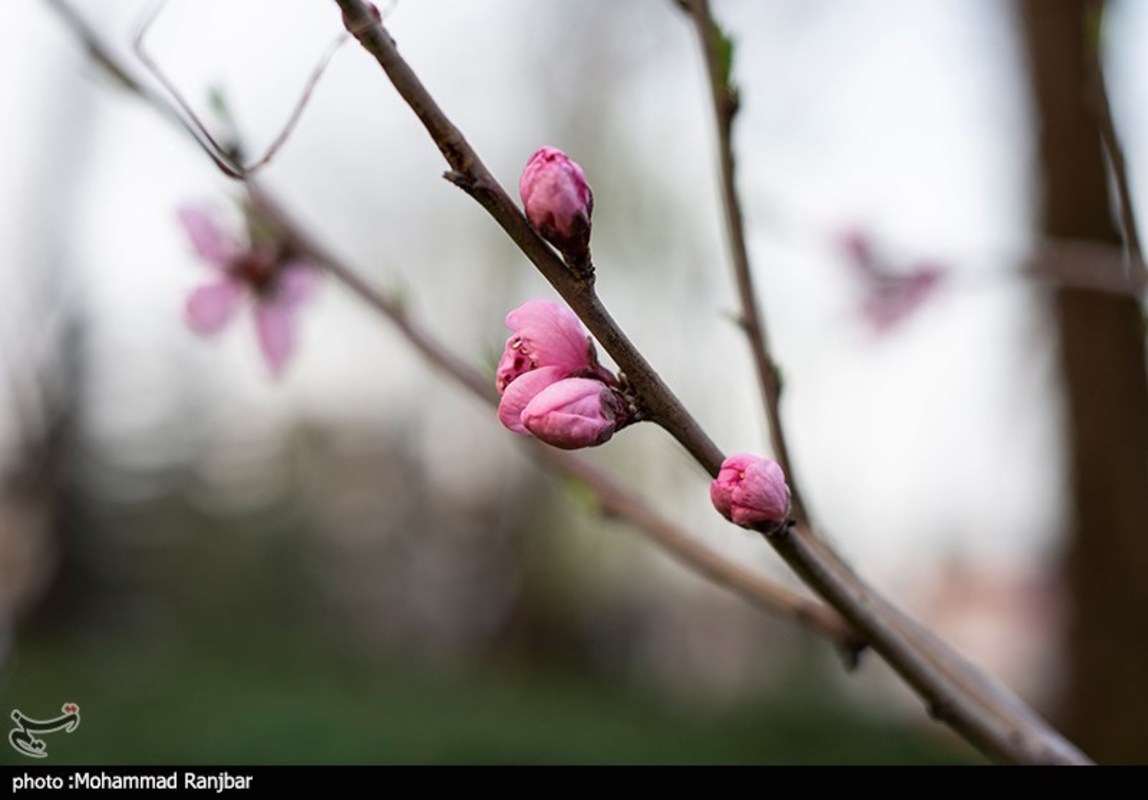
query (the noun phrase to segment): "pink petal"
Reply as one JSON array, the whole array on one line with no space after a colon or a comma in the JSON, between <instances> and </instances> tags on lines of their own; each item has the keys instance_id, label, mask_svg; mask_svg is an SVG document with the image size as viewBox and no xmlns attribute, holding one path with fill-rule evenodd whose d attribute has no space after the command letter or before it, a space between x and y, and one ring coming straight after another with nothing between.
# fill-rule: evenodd
<instances>
[{"instance_id":1,"label":"pink petal","mask_svg":"<svg viewBox=\"0 0 1148 800\"><path fill-rule=\"evenodd\" d=\"M308 262L302 261L292 261L281 267L277 280L275 302L292 306L297 306L306 302L313 297L319 282L319 269Z\"/></svg>"},{"instance_id":2,"label":"pink petal","mask_svg":"<svg viewBox=\"0 0 1148 800\"><path fill-rule=\"evenodd\" d=\"M576 449L603 444L611 438L615 430L618 413L617 402L611 390L600 381L586 378L568 378L549 385L534 397L521 414L522 424L539 440L563 449Z\"/></svg>"},{"instance_id":3,"label":"pink petal","mask_svg":"<svg viewBox=\"0 0 1148 800\"><path fill-rule=\"evenodd\" d=\"M859 229L854 228L846 230L839 235L838 239L841 249L848 257L848 263L857 269L863 275L871 278L876 270L876 261L869 239L864 232Z\"/></svg>"},{"instance_id":4,"label":"pink petal","mask_svg":"<svg viewBox=\"0 0 1148 800\"><path fill-rule=\"evenodd\" d=\"M294 305L274 300L261 302L256 306L255 315L256 328L261 351L273 377L279 378L294 351L296 317Z\"/></svg>"},{"instance_id":5,"label":"pink petal","mask_svg":"<svg viewBox=\"0 0 1148 800\"><path fill-rule=\"evenodd\" d=\"M511 431L524 434L529 433L521 419L523 410L538 394L549 386L561 380L565 373L558 367L543 367L521 375L506 386L499 405L498 416L501 423Z\"/></svg>"},{"instance_id":6,"label":"pink petal","mask_svg":"<svg viewBox=\"0 0 1148 800\"><path fill-rule=\"evenodd\" d=\"M934 295L945 279L947 273L940 267L927 265L918 268L909 274L888 279L883 285L870 287L869 294L862 303L861 311L875 333L885 333L902 323Z\"/></svg>"},{"instance_id":7,"label":"pink petal","mask_svg":"<svg viewBox=\"0 0 1148 800\"><path fill-rule=\"evenodd\" d=\"M509 349L516 341L520 343L522 352L530 357L536 366L559 366L569 374L594 368L593 348L589 337L577 316L564 305L553 300L533 299L508 313L505 324L516 334L506 342Z\"/></svg>"},{"instance_id":8,"label":"pink petal","mask_svg":"<svg viewBox=\"0 0 1148 800\"><path fill-rule=\"evenodd\" d=\"M241 286L231 278L227 277L221 280L196 288L188 297L186 305L186 319L192 330L201 335L211 335L221 331L235 315L241 295Z\"/></svg>"},{"instance_id":9,"label":"pink petal","mask_svg":"<svg viewBox=\"0 0 1148 800\"><path fill-rule=\"evenodd\" d=\"M296 318L299 307L313 296L318 280L317 269L307 262L298 261L285 264L277 275L273 295L261 299L256 308L256 325L260 348L274 378L280 377L295 348L295 329L298 323Z\"/></svg>"},{"instance_id":10,"label":"pink petal","mask_svg":"<svg viewBox=\"0 0 1148 800\"><path fill-rule=\"evenodd\" d=\"M203 259L220 268L225 268L240 252L240 245L216 224L215 220L207 213L199 208L191 206L182 206L177 210L177 215L198 255Z\"/></svg>"}]
</instances>

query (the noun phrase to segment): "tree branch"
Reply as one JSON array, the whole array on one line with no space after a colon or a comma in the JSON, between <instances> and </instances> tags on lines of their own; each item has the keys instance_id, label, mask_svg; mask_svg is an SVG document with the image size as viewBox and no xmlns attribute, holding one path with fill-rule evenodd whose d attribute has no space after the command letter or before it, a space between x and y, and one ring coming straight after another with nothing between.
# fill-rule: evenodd
<instances>
[{"instance_id":1,"label":"tree branch","mask_svg":"<svg viewBox=\"0 0 1148 800\"><path fill-rule=\"evenodd\" d=\"M921 629L857 577L846 564L805 526L764 533L775 549L806 581L860 631L869 642L924 699L932 713L986 753L998 759L1019 763L1089 763L1087 758L1002 688L988 696L980 690L992 684L963 660L972 677L956 673L957 656L942 662L929 650L941 647L934 638L926 642ZM537 236L458 131L431 98L380 23L372 18L362 0L336 0L346 22L365 49L376 59L400 95L414 111L454 171L450 178L485 207L593 332L603 346L629 376L661 426L682 443L711 475L716 473L723 456L615 324L589 286L576 280Z\"/></svg>"},{"instance_id":2,"label":"tree branch","mask_svg":"<svg viewBox=\"0 0 1148 800\"><path fill-rule=\"evenodd\" d=\"M730 45L712 17L707 0L678 0L678 4L691 16L704 57L717 131L721 193L726 223L726 236L741 307L741 322L750 347L774 452L788 479L794 516L798 520L807 519L806 511L780 419L782 384L778 367L772 356L767 331L757 298L745 235L740 198L736 188L736 165L732 145L732 126L739 107L738 93L729 78L729 64L723 62L721 47Z\"/></svg>"}]
</instances>

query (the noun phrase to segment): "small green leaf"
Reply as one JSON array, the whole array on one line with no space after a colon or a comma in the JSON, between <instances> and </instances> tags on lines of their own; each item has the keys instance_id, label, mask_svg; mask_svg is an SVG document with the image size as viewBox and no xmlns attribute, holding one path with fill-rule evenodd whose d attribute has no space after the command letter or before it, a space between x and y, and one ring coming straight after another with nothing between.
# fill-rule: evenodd
<instances>
[{"instance_id":1,"label":"small green leaf","mask_svg":"<svg viewBox=\"0 0 1148 800\"><path fill-rule=\"evenodd\" d=\"M744 333L746 330L746 323L742 312L728 309L723 309L718 314L726 321L736 327Z\"/></svg>"},{"instance_id":2,"label":"small green leaf","mask_svg":"<svg viewBox=\"0 0 1148 800\"><path fill-rule=\"evenodd\" d=\"M732 81L732 68L735 44L731 37L725 33L715 21L711 29L718 57L722 82L727 91L734 92L734 87Z\"/></svg>"},{"instance_id":3,"label":"small green leaf","mask_svg":"<svg viewBox=\"0 0 1148 800\"><path fill-rule=\"evenodd\" d=\"M779 391L783 390L785 386L785 376L778 362L772 360L771 366Z\"/></svg>"},{"instance_id":4,"label":"small green leaf","mask_svg":"<svg viewBox=\"0 0 1148 800\"><path fill-rule=\"evenodd\" d=\"M1085 16L1085 27L1086 45L1089 49L1090 54L1094 57L1098 57L1101 51L1103 31L1104 3L1100 2L1094 2L1086 5Z\"/></svg>"},{"instance_id":5,"label":"small green leaf","mask_svg":"<svg viewBox=\"0 0 1148 800\"><path fill-rule=\"evenodd\" d=\"M400 276L394 276L391 281L391 285L388 292L389 298L396 308L397 312L404 313L409 309L410 292L408 283Z\"/></svg>"},{"instance_id":6,"label":"small green leaf","mask_svg":"<svg viewBox=\"0 0 1148 800\"><path fill-rule=\"evenodd\" d=\"M480 361L483 373L487 375L492 383L495 381L498 365L501 358L501 351L497 350L493 347L488 345L483 348Z\"/></svg>"},{"instance_id":7,"label":"small green leaf","mask_svg":"<svg viewBox=\"0 0 1148 800\"><path fill-rule=\"evenodd\" d=\"M601 505L597 494L585 484L574 478L565 477L561 479L561 486L575 505L583 508L592 513L597 513L601 511Z\"/></svg>"},{"instance_id":8,"label":"small green leaf","mask_svg":"<svg viewBox=\"0 0 1148 800\"><path fill-rule=\"evenodd\" d=\"M213 112L220 121L227 122L231 122L231 115L224 91L222 85L215 84L210 87L208 95L209 106Z\"/></svg>"}]
</instances>

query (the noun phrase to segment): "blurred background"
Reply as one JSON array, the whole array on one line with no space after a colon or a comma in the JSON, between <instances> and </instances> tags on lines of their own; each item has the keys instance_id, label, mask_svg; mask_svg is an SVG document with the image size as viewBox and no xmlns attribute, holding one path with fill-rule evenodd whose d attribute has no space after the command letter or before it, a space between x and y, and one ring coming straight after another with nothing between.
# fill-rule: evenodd
<instances>
[{"instance_id":1,"label":"blurred background","mask_svg":"<svg viewBox=\"0 0 1148 800\"><path fill-rule=\"evenodd\" d=\"M171 123L114 84L42 0L8 0L0 15L0 545L0 709L47 719L67 700L81 705L81 728L49 737L50 763L461 762L839 763L978 762L981 757L936 724L875 656L847 674L830 645L696 577L572 487L539 470L489 410L425 365L389 324L331 280L301 313L298 352L281 381L269 378L248 312L216 339L196 337L183 320L187 294L210 277L174 216L181 203L207 204L241 237L239 190ZM1048 237L1118 243L1115 198L1090 100L1099 43L1135 198L1147 183L1148 6L1084 1L728 0L713 5L735 42L734 73L743 101L734 139L758 285L785 382L784 415L798 477L817 522L863 574L1051 718L1098 760L1148 761L1148 600L1140 578L1148 559L1148 392L1144 385L1143 307L1134 296L1075 289L1025 269L1033 243ZM554 2L422 0L385 8L386 23L411 65L499 179L512 190L530 152L548 143L582 163L595 192L594 254L605 304L726 452L769 448L724 245L708 87L690 21L668 0ZM335 55L295 130L262 180L322 243L388 291L463 357L493 373L509 308L552 292L478 206L442 178L441 156L373 62L352 43ZM148 49L208 126L218 124L209 97L222 93L247 150L260 153L278 134L324 49L342 30L337 7L321 0L171 0L149 34ZM639 425L587 456L634 487L698 538L737 561L796 587L766 545L713 513L704 475L668 436ZM114 52L146 81L130 42L149 4L134 0L72 1Z\"/></svg>"}]
</instances>

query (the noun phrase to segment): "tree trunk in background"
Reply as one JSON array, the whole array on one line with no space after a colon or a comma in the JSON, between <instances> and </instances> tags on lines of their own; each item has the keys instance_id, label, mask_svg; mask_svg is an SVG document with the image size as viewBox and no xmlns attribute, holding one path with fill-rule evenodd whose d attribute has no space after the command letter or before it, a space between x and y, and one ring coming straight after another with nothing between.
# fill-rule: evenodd
<instances>
[{"instance_id":1,"label":"tree trunk in background","mask_svg":"<svg viewBox=\"0 0 1148 800\"><path fill-rule=\"evenodd\" d=\"M1056 291L1055 309L1065 381L1073 524L1065 559L1072 613L1068 635L1067 678L1062 721L1067 735L1099 762L1148 762L1148 377L1145 366L1144 323L1138 302L1131 298L1074 289ZM1048 236L1119 243L1099 129L1087 95L1091 70L1087 18L1090 0L1022 0L1023 19L1036 107L1044 182L1043 229Z\"/></svg>"}]
</instances>

